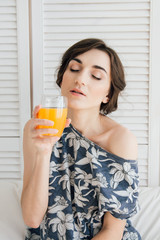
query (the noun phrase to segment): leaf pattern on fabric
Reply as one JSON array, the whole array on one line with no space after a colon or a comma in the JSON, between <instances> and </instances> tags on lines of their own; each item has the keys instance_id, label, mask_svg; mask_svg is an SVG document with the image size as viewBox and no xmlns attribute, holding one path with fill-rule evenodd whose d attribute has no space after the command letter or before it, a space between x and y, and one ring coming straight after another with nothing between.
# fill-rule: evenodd
<instances>
[{"instance_id":1,"label":"leaf pattern on fabric","mask_svg":"<svg viewBox=\"0 0 160 240\"><path fill-rule=\"evenodd\" d=\"M72 230L73 228L73 215L71 214L65 214L61 211L58 211L57 213L57 217L53 219L50 220L49 225L52 225L52 231L54 232L58 232L59 238L65 239L64 238L64 237L66 234L66 230Z\"/></svg>"},{"instance_id":2,"label":"leaf pattern on fabric","mask_svg":"<svg viewBox=\"0 0 160 240\"><path fill-rule=\"evenodd\" d=\"M123 165L121 165L117 163L115 163L109 164L109 167L112 167L110 171L110 174L113 174L113 177L111 179L111 188L112 186L115 190L116 189L120 182L124 180L126 180L130 186L131 185L132 185L134 181L138 176L138 175L135 171L135 170L131 168L131 164L127 162L124 162Z\"/></svg>"},{"instance_id":3,"label":"leaf pattern on fabric","mask_svg":"<svg viewBox=\"0 0 160 240\"><path fill-rule=\"evenodd\" d=\"M50 162L49 181L49 199L48 208L43 220L39 228L39 239L46 240L54 239L69 240L89 240L99 232L103 223L103 216L108 210L114 217L127 220L123 236L123 240L140 240L141 238L138 232L134 229L129 220L129 218L139 210L138 200L138 185L139 179L138 174L137 161L124 159L110 153L83 136L71 125L71 126L65 129L61 138L53 148ZM29 229L25 240L33 239L38 236L33 229Z\"/></svg>"}]
</instances>

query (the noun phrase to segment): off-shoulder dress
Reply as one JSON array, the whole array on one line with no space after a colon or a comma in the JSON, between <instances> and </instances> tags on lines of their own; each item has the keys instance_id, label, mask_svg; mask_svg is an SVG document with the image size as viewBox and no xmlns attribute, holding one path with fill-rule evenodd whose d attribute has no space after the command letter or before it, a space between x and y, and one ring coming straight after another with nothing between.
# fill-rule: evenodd
<instances>
[{"instance_id":1,"label":"off-shoulder dress","mask_svg":"<svg viewBox=\"0 0 160 240\"><path fill-rule=\"evenodd\" d=\"M141 239L140 235L132 225L130 219L139 210L138 199L138 187L139 179L137 161L124 159L107 151L85 137L81 134L70 124L70 126L64 130L62 137L54 146L50 161L49 192L49 202L47 211L39 228L35 229L31 228L27 228L25 240L31 239L52 240L90 240L99 232L102 226L105 212L110 212L115 218L126 219L126 224L122 240L139 240Z\"/></svg>"}]
</instances>

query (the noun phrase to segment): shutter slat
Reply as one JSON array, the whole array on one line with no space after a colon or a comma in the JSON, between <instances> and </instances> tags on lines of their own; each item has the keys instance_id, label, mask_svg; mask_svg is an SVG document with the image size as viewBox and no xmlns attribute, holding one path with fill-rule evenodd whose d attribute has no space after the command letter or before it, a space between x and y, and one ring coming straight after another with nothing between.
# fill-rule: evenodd
<instances>
[{"instance_id":1,"label":"shutter slat","mask_svg":"<svg viewBox=\"0 0 160 240\"><path fill-rule=\"evenodd\" d=\"M74 4L78 3L76 4L80 3L84 3L84 2L81 1L83 0L76 0L76 3L75 0L54 0L54 3L53 0L45 0L45 5L50 4L67 4L74 3ZM128 0L114 0L114 4L119 3L136 3L136 4L140 2L144 3L142 2L145 2L146 3L150 1L151 0L132 0L134 1ZM85 0L85 3L86 4L98 3L99 4L108 2L106 3L113 3L113 0L98 0L100 1L94 0Z\"/></svg>"},{"instance_id":2,"label":"shutter slat","mask_svg":"<svg viewBox=\"0 0 160 240\"><path fill-rule=\"evenodd\" d=\"M10 109L9 107L6 109L0 109L1 115L4 116L18 116L19 114L19 110L14 108L12 109Z\"/></svg>"},{"instance_id":3,"label":"shutter slat","mask_svg":"<svg viewBox=\"0 0 160 240\"><path fill-rule=\"evenodd\" d=\"M9 171L13 172L17 172L18 169L20 172L20 164L13 164L7 165L9 164L3 164L2 166L1 164L1 168L0 172L2 172L3 170L4 173Z\"/></svg>"},{"instance_id":4,"label":"shutter slat","mask_svg":"<svg viewBox=\"0 0 160 240\"><path fill-rule=\"evenodd\" d=\"M140 96L142 95L136 97L136 98L133 96L121 97L120 95L119 100L119 102L120 104L126 102L133 102L138 103L139 102L144 103L148 103L149 101L148 96Z\"/></svg>"},{"instance_id":5,"label":"shutter slat","mask_svg":"<svg viewBox=\"0 0 160 240\"><path fill-rule=\"evenodd\" d=\"M3 58L12 59L17 59L17 51L11 51L13 52L8 51L6 52L1 52L0 60L1 59L5 59ZM1 35L0 37L1 39Z\"/></svg>"},{"instance_id":6,"label":"shutter slat","mask_svg":"<svg viewBox=\"0 0 160 240\"><path fill-rule=\"evenodd\" d=\"M108 45L112 45L112 47L119 46L149 46L149 41L146 39L138 39L135 41L132 39L127 39L129 40L124 39L118 40L120 39L106 39L107 46ZM51 47L56 48L56 47L61 49L61 47L64 48L64 46L69 48L69 47L75 43L75 41L71 40L68 39L67 43L66 41L62 39L58 41L56 40L54 40L54 42L51 40L46 40L44 43L44 47Z\"/></svg>"},{"instance_id":7,"label":"shutter slat","mask_svg":"<svg viewBox=\"0 0 160 240\"><path fill-rule=\"evenodd\" d=\"M18 95L0 95L0 101L3 102L3 101L8 102L12 101L13 102L18 102L19 100L19 99Z\"/></svg>"},{"instance_id":8,"label":"shutter slat","mask_svg":"<svg viewBox=\"0 0 160 240\"><path fill-rule=\"evenodd\" d=\"M8 119L8 116L1 116L0 120L0 124L4 125L2 124L4 123L12 123L10 124L15 123L19 123L19 116L14 116L16 115L12 116L11 115Z\"/></svg>"},{"instance_id":9,"label":"shutter slat","mask_svg":"<svg viewBox=\"0 0 160 240\"><path fill-rule=\"evenodd\" d=\"M15 80L6 80L4 81L0 80L0 88L9 88L14 87L14 88L18 87L18 82Z\"/></svg>"},{"instance_id":10,"label":"shutter slat","mask_svg":"<svg viewBox=\"0 0 160 240\"><path fill-rule=\"evenodd\" d=\"M7 94L5 95L13 94L18 95L19 91L18 88L11 87L13 88L1 88L0 91L0 95Z\"/></svg>"},{"instance_id":11,"label":"shutter slat","mask_svg":"<svg viewBox=\"0 0 160 240\"><path fill-rule=\"evenodd\" d=\"M10 21L14 22L18 19L16 19L16 14L1 14L0 17L0 22L6 22Z\"/></svg>"},{"instance_id":12,"label":"shutter slat","mask_svg":"<svg viewBox=\"0 0 160 240\"><path fill-rule=\"evenodd\" d=\"M113 4L108 2L107 4L99 4L98 1L95 5L94 3L90 4L88 8L86 8L86 4L81 4L75 3L77 4L72 3L72 5L68 4L58 5L60 4L54 4L54 2L51 4L44 4L44 12L62 12L74 11L72 12L79 11L93 11L91 12L100 11L118 11L119 14L119 11L132 10L132 11L137 10L149 10L149 3L142 3L140 2L136 4L131 2L127 4L122 3L118 4L113 3Z\"/></svg>"},{"instance_id":13,"label":"shutter slat","mask_svg":"<svg viewBox=\"0 0 160 240\"><path fill-rule=\"evenodd\" d=\"M0 39L0 43L2 44L6 44L10 43L11 44L15 44L17 41L16 37L9 37L1 36Z\"/></svg>"},{"instance_id":14,"label":"shutter slat","mask_svg":"<svg viewBox=\"0 0 160 240\"><path fill-rule=\"evenodd\" d=\"M96 35L97 38L103 39L107 41L108 39L112 39L117 38L121 40L128 39L149 39L148 34L148 32L135 32L125 31L120 34L116 32L106 32L106 28L104 25L104 32L100 33L97 32ZM76 35L72 32L68 33L62 32L64 31L57 33L52 34L54 33L45 34L44 36L45 40L54 40L52 39L58 40L62 39L71 40L71 39L77 41L84 38L93 38L95 37L95 33L91 32L87 33L88 32L84 33L83 31L84 30L80 28Z\"/></svg>"},{"instance_id":15,"label":"shutter slat","mask_svg":"<svg viewBox=\"0 0 160 240\"><path fill-rule=\"evenodd\" d=\"M106 11L100 10L102 11L78 11L79 10L75 11L59 12L45 12L44 15L45 19L48 18L53 18L51 19L57 18L55 19L61 18L59 19L72 18L95 18L101 18L106 17ZM124 11L118 11L120 12L110 10L110 11L107 12L107 17L113 17L117 18L117 16L120 18L129 18L131 17L135 18L140 17L149 17L149 10L143 11L145 10L141 10L131 11L132 10Z\"/></svg>"},{"instance_id":16,"label":"shutter slat","mask_svg":"<svg viewBox=\"0 0 160 240\"><path fill-rule=\"evenodd\" d=\"M1 139L2 138L5 136L6 137L10 137L12 134L12 137L16 138L17 137L18 139L20 132L18 129L12 130L4 129L6 130L1 130L0 135Z\"/></svg>"},{"instance_id":17,"label":"shutter slat","mask_svg":"<svg viewBox=\"0 0 160 240\"><path fill-rule=\"evenodd\" d=\"M17 64L17 59L4 59L0 58L0 67L3 66L11 66L18 67Z\"/></svg>"},{"instance_id":18,"label":"shutter slat","mask_svg":"<svg viewBox=\"0 0 160 240\"><path fill-rule=\"evenodd\" d=\"M18 172L18 168L16 172L11 172L9 167L8 170L9 171L3 172L0 171L0 179L3 180L1 179L5 179L16 180L14 179L19 180L21 179L21 175L19 171Z\"/></svg>"},{"instance_id":19,"label":"shutter slat","mask_svg":"<svg viewBox=\"0 0 160 240\"><path fill-rule=\"evenodd\" d=\"M14 109L12 108L17 109L19 108L19 102L0 102L0 109L4 109L2 108L7 109Z\"/></svg>"},{"instance_id":20,"label":"shutter slat","mask_svg":"<svg viewBox=\"0 0 160 240\"><path fill-rule=\"evenodd\" d=\"M17 73L18 71L17 67L13 66L7 67L9 66L2 66L0 67L0 71L3 75L3 73Z\"/></svg>"},{"instance_id":21,"label":"shutter slat","mask_svg":"<svg viewBox=\"0 0 160 240\"><path fill-rule=\"evenodd\" d=\"M106 28L106 32L103 25L102 27L100 24L96 24L97 29L96 32L102 32L104 33L109 31L110 32L133 32L145 32L149 31L149 25L126 25L108 25ZM62 33L60 32L67 33L79 33L79 29L78 30L77 26L46 26L45 31L45 33L49 34L52 33ZM91 25L87 26L80 25L79 28L84 29L83 30L83 33L89 33L87 32L94 33L95 33L95 25L89 26ZM129 27L129 30L128 29Z\"/></svg>"},{"instance_id":22,"label":"shutter slat","mask_svg":"<svg viewBox=\"0 0 160 240\"><path fill-rule=\"evenodd\" d=\"M44 26L60 26L58 27L64 26L83 26L85 25L90 26L97 25L101 26L106 25L104 26L113 25L126 25L126 18L112 18L104 17L97 20L98 19L93 18L87 19L89 18L77 19L79 18L73 20L69 18L64 20L64 19L46 19L44 22ZM127 25L138 25L145 24L149 25L149 20L150 19L141 17L142 18L138 18L132 19L134 18L128 18L127 21ZM70 46L72 43L69 44L69 45ZM115 39L114 41L116 41Z\"/></svg>"},{"instance_id":23,"label":"shutter slat","mask_svg":"<svg viewBox=\"0 0 160 240\"><path fill-rule=\"evenodd\" d=\"M17 45L15 44L0 44L0 51L17 51Z\"/></svg>"},{"instance_id":24,"label":"shutter slat","mask_svg":"<svg viewBox=\"0 0 160 240\"><path fill-rule=\"evenodd\" d=\"M148 75L142 75L136 74L138 75L126 75L126 80L127 82L131 81L140 82L140 81L144 82L144 81L148 82L149 80Z\"/></svg>"},{"instance_id":25,"label":"shutter slat","mask_svg":"<svg viewBox=\"0 0 160 240\"><path fill-rule=\"evenodd\" d=\"M141 110L148 110L148 104L147 103L143 103L139 102L137 103L133 102L135 103L131 103L123 102L125 103L121 103L118 108L118 109L123 110L123 109L126 110L136 110L134 109Z\"/></svg>"},{"instance_id":26,"label":"shutter slat","mask_svg":"<svg viewBox=\"0 0 160 240\"><path fill-rule=\"evenodd\" d=\"M132 113L127 113L127 114L123 116L121 115L114 115L114 116L112 115L113 118L118 120L120 122L126 124L124 123L129 123L140 124L138 123L147 124L148 122L148 115L146 112L145 114L141 113L137 118L137 114L136 113L137 111L132 112L134 113L130 112ZM146 118L145 116L146 114Z\"/></svg>"},{"instance_id":27,"label":"shutter slat","mask_svg":"<svg viewBox=\"0 0 160 240\"><path fill-rule=\"evenodd\" d=\"M0 28L0 36L4 37L2 36L8 37L12 36L10 37L15 36L16 36L16 32L15 29L9 29L11 30L6 29L8 30L4 29L6 30L2 29L2 31Z\"/></svg>"},{"instance_id":28,"label":"shutter slat","mask_svg":"<svg viewBox=\"0 0 160 240\"><path fill-rule=\"evenodd\" d=\"M4 162L8 157L12 162L12 158L15 159L15 158L19 159L19 151L20 149L16 151L17 150L13 151L7 151L8 150L8 146L6 152L5 150L1 151L0 153L1 165L3 160ZM7 141L12 143L8 137L7 140ZM7 138L3 139L6 140L6 139ZM17 142L17 139L16 140Z\"/></svg>"},{"instance_id":29,"label":"shutter slat","mask_svg":"<svg viewBox=\"0 0 160 240\"><path fill-rule=\"evenodd\" d=\"M10 158L9 157L9 156L5 158L4 156L2 159L0 155L0 168L2 164L3 165L5 162L5 165L16 164L14 165L19 165L19 158L17 157L13 157L12 155L12 159Z\"/></svg>"},{"instance_id":30,"label":"shutter slat","mask_svg":"<svg viewBox=\"0 0 160 240\"><path fill-rule=\"evenodd\" d=\"M140 88L142 89L136 88L136 92L135 89L131 88L125 88L127 89L123 92L127 95L131 95L129 96L133 95L131 96L143 95L148 96L148 87L147 89L145 88Z\"/></svg>"},{"instance_id":31,"label":"shutter slat","mask_svg":"<svg viewBox=\"0 0 160 240\"><path fill-rule=\"evenodd\" d=\"M12 14L16 14L16 9L15 5L13 6L7 6L9 7L4 6L0 7L0 14L9 14L7 13Z\"/></svg>"},{"instance_id":32,"label":"shutter slat","mask_svg":"<svg viewBox=\"0 0 160 240\"><path fill-rule=\"evenodd\" d=\"M1 1L0 6L1 7L11 6L14 7L12 6L16 7L16 3L15 0L4 0L6 1Z\"/></svg>"},{"instance_id":33,"label":"shutter slat","mask_svg":"<svg viewBox=\"0 0 160 240\"><path fill-rule=\"evenodd\" d=\"M8 21L10 22L4 21L0 21L0 29L16 29L17 25L16 27L16 20L15 22L13 21Z\"/></svg>"}]
</instances>

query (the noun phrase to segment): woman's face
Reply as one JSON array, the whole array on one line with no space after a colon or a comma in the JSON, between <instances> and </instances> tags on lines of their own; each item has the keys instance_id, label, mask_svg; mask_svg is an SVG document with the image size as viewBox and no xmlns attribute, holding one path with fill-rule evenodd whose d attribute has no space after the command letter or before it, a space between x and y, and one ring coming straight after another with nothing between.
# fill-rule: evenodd
<instances>
[{"instance_id":1,"label":"woman's face","mask_svg":"<svg viewBox=\"0 0 160 240\"><path fill-rule=\"evenodd\" d=\"M104 52L96 49L92 49L76 57L70 61L62 79L61 88L62 95L66 96L68 98L68 102L69 108L80 109L84 109L95 108L99 110L102 102L106 104L109 100L107 96L109 92L111 82L110 71L110 59L108 55Z\"/></svg>"}]
</instances>

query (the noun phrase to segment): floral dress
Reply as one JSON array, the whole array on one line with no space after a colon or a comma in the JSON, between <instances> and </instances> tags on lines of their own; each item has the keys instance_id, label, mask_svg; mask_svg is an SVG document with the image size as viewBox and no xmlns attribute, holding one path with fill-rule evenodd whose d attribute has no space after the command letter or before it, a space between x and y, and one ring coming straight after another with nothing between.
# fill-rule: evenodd
<instances>
[{"instance_id":1,"label":"floral dress","mask_svg":"<svg viewBox=\"0 0 160 240\"><path fill-rule=\"evenodd\" d=\"M128 160L108 152L93 142L83 136L71 125L65 129L61 138L54 146L50 161L49 192L49 202L46 214L39 228L35 229L28 228L26 234L26 240L30 239L55 240L88 240L93 238L101 229L105 212L109 212L116 218L127 220L122 240L140 240L141 238L139 234L131 224L130 217L137 213L139 208L137 199L138 197L138 185L139 179L138 175L137 160Z\"/></svg>"}]
</instances>

